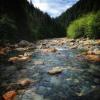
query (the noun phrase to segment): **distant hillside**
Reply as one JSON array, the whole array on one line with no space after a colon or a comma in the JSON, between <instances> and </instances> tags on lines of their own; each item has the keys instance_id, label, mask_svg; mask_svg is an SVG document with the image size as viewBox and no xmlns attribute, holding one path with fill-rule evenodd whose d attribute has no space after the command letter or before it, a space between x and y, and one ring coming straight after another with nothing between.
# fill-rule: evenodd
<instances>
[{"instance_id":1,"label":"distant hillside","mask_svg":"<svg viewBox=\"0 0 100 100\"><path fill-rule=\"evenodd\" d=\"M34 40L38 39L45 38L57 37L62 36L62 29L58 27L60 26L55 22L55 20L50 18L47 14L42 12L38 9L34 8L34 6L28 2L26 1L28 0L0 0L0 40L6 41L5 40L13 41L25 39L26 40Z\"/></svg>"},{"instance_id":2,"label":"distant hillside","mask_svg":"<svg viewBox=\"0 0 100 100\"><path fill-rule=\"evenodd\" d=\"M73 20L77 19L77 18L87 14L91 12L95 12L99 10L100 10L100 2L99 4L100 0L79 0L76 4L63 13L62 15L57 18L56 17L57 22L59 22L65 29Z\"/></svg>"}]
</instances>

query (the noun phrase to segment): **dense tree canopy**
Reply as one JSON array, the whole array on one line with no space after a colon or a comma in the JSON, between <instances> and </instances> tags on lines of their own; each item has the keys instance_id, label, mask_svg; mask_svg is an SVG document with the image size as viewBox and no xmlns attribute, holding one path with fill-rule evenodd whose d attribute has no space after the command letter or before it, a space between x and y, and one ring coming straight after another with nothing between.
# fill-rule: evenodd
<instances>
[{"instance_id":1,"label":"dense tree canopy","mask_svg":"<svg viewBox=\"0 0 100 100\"><path fill-rule=\"evenodd\" d=\"M3 39L14 40L22 40L20 39L34 40L43 38L47 38L63 36L61 33L63 33L61 26L57 23L56 23L54 19L50 18L50 16L46 13L44 13L38 9L33 6L32 3L27 2L27 0L0 0L0 39L5 40ZM9 35L12 35L13 33L13 37L11 38L9 38ZM6 29L6 33L5 31Z\"/></svg>"},{"instance_id":2,"label":"dense tree canopy","mask_svg":"<svg viewBox=\"0 0 100 100\"><path fill-rule=\"evenodd\" d=\"M90 37L92 36L92 38L100 38L99 33L100 35L99 30L99 24L100 26L99 22L100 22L99 20L100 16L98 14L96 15L97 12L100 11L99 0L79 0L78 2L62 14L62 15L57 18L56 19L57 22L61 24L61 25L65 30L63 31L69 32L67 33L69 37L73 37L74 38L82 36L84 36L84 33L82 32L84 29L84 22L86 27L86 25L87 25L87 29L88 28L86 32L86 30L84 31L87 36ZM98 18L95 18L99 21L93 20L92 19L94 18L89 15L92 15L88 13L95 13L95 16ZM86 18L88 22L90 22L88 21L93 22L95 23L91 23L88 25L86 24ZM85 17L83 18L84 15L90 16L91 17ZM92 29L91 28L91 32L89 32L89 31L90 25ZM66 30L67 28L69 30L67 31ZM98 24L98 28L96 28L97 26ZM89 21L88 20L89 18ZM96 31L93 31L94 30Z\"/></svg>"},{"instance_id":3,"label":"dense tree canopy","mask_svg":"<svg viewBox=\"0 0 100 100\"><path fill-rule=\"evenodd\" d=\"M67 10L60 16L57 18L56 19L62 26L66 28L66 26L68 26L71 22L72 21L78 18L79 17L83 16L85 13L85 15L91 12L98 12L96 11L100 10L99 2L100 2L99 0L79 0L77 3Z\"/></svg>"}]
</instances>

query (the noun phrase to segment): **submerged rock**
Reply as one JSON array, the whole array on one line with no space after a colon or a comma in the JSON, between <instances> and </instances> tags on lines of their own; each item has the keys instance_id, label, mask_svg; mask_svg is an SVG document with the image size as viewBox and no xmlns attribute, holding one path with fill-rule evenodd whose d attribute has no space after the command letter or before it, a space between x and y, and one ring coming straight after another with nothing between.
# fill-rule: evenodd
<instances>
[{"instance_id":1,"label":"submerged rock","mask_svg":"<svg viewBox=\"0 0 100 100\"><path fill-rule=\"evenodd\" d=\"M44 98L43 95L40 95L34 92L34 90L30 90L32 89L28 90L27 90L23 92L24 93L19 96L17 96L15 100L48 100Z\"/></svg>"},{"instance_id":2,"label":"submerged rock","mask_svg":"<svg viewBox=\"0 0 100 100\"><path fill-rule=\"evenodd\" d=\"M64 68L57 67L55 67L48 71L48 74L53 75L59 74L62 73L63 69Z\"/></svg>"},{"instance_id":3,"label":"submerged rock","mask_svg":"<svg viewBox=\"0 0 100 100\"><path fill-rule=\"evenodd\" d=\"M92 90L88 93L84 95L79 99L82 100L100 100L100 87L99 87L97 88L96 88Z\"/></svg>"},{"instance_id":4,"label":"submerged rock","mask_svg":"<svg viewBox=\"0 0 100 100\"><path fill-rule=\"evenodd\" d=\"M91 65L89 71L93 76L100 77L100 71L99 66L97 66Z\"/></svg>"},{"instance_id":5,"label":"submerged rock","mask_svg":"<svg viewBox=\"0 0 100 100\"><path fill-rule=\"evenodd\" d=\"M52 78L51 76L50 83L56 86L60 86L61 84L61 80L57 77L53 76Z\"/></svg>"},{"instance_id":6,"label":"submerged rock","mask_svg":"<svg viewBox=\"0 0 100 100\"><path fill-rule=\"evenodd\" d=\"M39 65L43 65L44 63L44 61L34 61L34 63L32 64Z\"/></svg>"}]
</instances>

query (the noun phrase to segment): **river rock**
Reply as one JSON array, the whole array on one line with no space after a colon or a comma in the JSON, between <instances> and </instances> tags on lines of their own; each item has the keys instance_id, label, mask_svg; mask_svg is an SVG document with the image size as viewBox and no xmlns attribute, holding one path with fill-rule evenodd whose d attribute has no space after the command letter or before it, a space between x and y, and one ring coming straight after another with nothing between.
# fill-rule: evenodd
<instances>
[{"instance_id":1,"label":"river rock","mask_svg":"<svg viewBox=\"0 0 100 100\"><path fill-rule=\"evenodd\" d=\"M99 66L91 65L89 71L92 75L99 77L100 77L100 70Z\"/></svg>"},{"instance_id":2,"label":"river rock","mask_svg":"<svg viewBox=\"0 0 100 100\"><path fill-rule=\"evenodd\" d=\"M4 50L0 49L0 55L5 55L5 54Z\"/></svg>"},{"instance_id":3,"label":"river rock","mask_svg":"<svg viewBox=\"0 0 100 100\"><path fill-rule=\"evenodd\" d=\"M75 43L74 42L70 42L70 44L72 47Z\"/></svg>"},{"instance_id":4,"label":"river rock","mask_svg":"<svg viewBox=\"0 0 100 100\"><path fill-rule=\"evenodd\" d=\"M57 67L55 67L48 71L48 74L53 75L59 74L62 73L63 69L64 68Z\"/></svg>"},{"instance_id":5,"label":"river rock","mask_svg":"<svg viewBox=\"0 0 100 100\"><path fill-rule=\"evenodd\" d=\"M14 100L14 98L15 98L17 94L16 91L12 90L14 91L9 91L4 94L3 95L3 99L6 100Z\"/></svg>"},{"instance_id":6,"label":"river rock","mask_svg":"<svg viewBox=\"0 0 100 100\"><path fill-rule=\"evenodd\" d=\"M99 45L100 47L100 39L95 41L95 45Z\"/></svg>"},{"instance_id":7,"label":"river rock","mask_svg":"<svg viewBox=\"0 0 100 100\"><path fill-rule=\"evenodd\" d=\"M94 43L94 41L92 40L87 40L82 43L85 45L90 45Z\"/></svg>"},{"instance_id":8,"label":"river rock","mask_svg":"<svg viewBox=\"0 0 100 100\"><path fill-rule=\"evenodd\" d=\"M75 39L69 39L69 42L75 42Z\"/></svg>"},{"instance_id":9,"label":"river rock","mask_svg":"<svg viewBox=\"0 0 100 100\"><path fill-rule=\"evenodd\" d=\"M87 54L85 57L86 60L93 62L100 62L100 56L99 55Z\"/></svg>"},{"instance_id":10,"label":"river rock","mask_svg":"<svg viewBox=\"0 0 100 100\"><path fill-rule=\"evenodd\" d=\"M20 52L22 51L26 51L30 48L23 47L25 48L21 47L17 47L19 48L14 49Z\"/></svg>"},{"instance_id":11,"label":"river rock","mask_svg":"<svg viewBox=\"0 0 100 100\"><path fill-rule=\"evenodd\" d=\"M52 52L54 53L58 50L55 48L49 48L47 49L43 49L43 52L47 52L45 53Z\"/></svg>"},{"instance_id":12,"label":"river rock","mask_svg":"<svg viewBox=\"0 0 100 100\"><path fill-rule=\"evenodd\" d=\"M6 54L9 50L11 48L7 47L3 48L4 47L0 47L0 55L6 55Z\"/></svg>"},{"instance_id":13,"label":"river rock","mask_svg":"<svg viewBox=\"0 0 100 100\"><path fill-rule=\"evenodd\" d=\"M23 55L16 57L11 57L7 60L10 62L16 63L17 62L24 62L30 60L30 57L28 56L21 56Z\"/></svg>"},{"instance_id":14,"label":"river rock","mask_svg":"<svg viewBox=\"0 0 100 100\"><path fill-rule=\"evenodd\" d=\"M52 49L48 49L48 52L56 52L58 50L55 48L50 48Z\"/></svg>"},{"instance_id":15,"label":"river rock","mask_svg":"<svg viewBox=\"0 0 100 100\"><path fill-rule=\"evenodd\" d=\"M22 86L27 86L33 82L32 80L28 79L20 79L20 81L19 79L17 83L21 85Z\"/></svg>"},{"instance_id":16,"label":"river rock","mask_svg":"<svg viewBox=\"0 0 100 100\"><path fill-rule=\"evenodd\" d=\"M11 62L15 63L18 59L18 57L11 57L7 60L10 62Z\"/></svg>"},{"instance_id":17,"label":"river rock","mask_svg":"<svg viewBox=\"0 0 100 100\"><path fill-rule=\"evenodd\" d=\"M92 50L90 50L86 53L88 54L92 55L90 54L95 55L100 55L100 50L96 49Z\"/></svg>"},{"instance_id":18,"label":"river rock","mask_svg":"<svg viewBox=\"0 0 100 100\"><path fill-rule=\"evenodd\" d=\"M94 54L99 55L100 55L100 50L96 49L93 50Z\"/></svg>"},{"instance_id":19,"label":"river rock","mask_svg":"<svg viewBox=\"0 0 100 100\"><path fill-rule=\"evenodd\" d=\"M75 49L79 46L75 45L73 46L71 46L70 49Z\"/></svg>"},{"instance_id":20,"label":"river rock","mask_svg":"<svg viewBox=\"0 0 100 100\"><path fill-rule=\"evenodd\" d=\"M23 40L19 42L18 45L22 47L32 46L36 46L34 44L29 42L25 40Z\"/></svg>"}]
</instances>

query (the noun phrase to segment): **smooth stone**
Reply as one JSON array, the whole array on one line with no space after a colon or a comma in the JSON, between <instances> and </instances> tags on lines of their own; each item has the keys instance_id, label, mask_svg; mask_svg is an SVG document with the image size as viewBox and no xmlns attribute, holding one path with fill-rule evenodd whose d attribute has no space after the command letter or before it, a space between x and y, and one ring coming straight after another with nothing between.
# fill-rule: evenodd
<instances>
[{"instance_id":1,"label":"smooth stone","mask_svg":"<svg viewBox=\"0 0 100 100\"><path fill-rule=\"evenodd\" d=\"M75 45L71 47L69 48L71 49L75 49L79 46Z\"/></svg>"},{"instance_id":2,"label":"smooth stone","mask_svg":"<svg viewBox=\"0 0 100 100\"><path fill-rule=\"evenodd\" d=\"M62 73L63 69L64 68L57 67L55 67L48 71L48 74L53 75L59 74Z\"/></svg>"},{"instance_id":3,"label":"smooth stone","mask_svg":"<svg viewBox=\"0 0 100 100\"><path fill-rule=\"evenodd\" d=\"M26 51L30 48L25 48L19 47L14 50L16 50L21 52L22 51Z\"/></svg>"},{"instance_id":4,"label":"smooth stone","mask_svg":"<svg viewBox=\"0 0 100 100\"><path fill-rule=\"evenodd\" d=\"M85 55L85 59L91 62L100 62L100 56L99 55L95 55L91 54L92 55Z\"/></svg>"},{"instance_id":5,"label":"smooth stone","mask_svg":"<svg viewBox=\"0 0 100 100\"><path fill-rule=\"evenodd\" d=\"M0 55L6 55L6 54L9 50L11 48L7 47L3 48L4 47L0 47Z\"/></svg>"},{"instance_id":6,"label":"smooth stone","mask_svg":"<svg viewBox=\"0 0 100 100\"><path fill-rule=\"evenodd\" d=\"M19 57L15 56L17 57L11 57L7 60L10 62L16 63L17 62L22 62L30 60L30 56L26 56L20 55Z\"/></svg>"},{"instance_id":7,"label":"smooth stone","mask_svg":"<svg viewBox=\"0 0 100 100\"><path fill-rule=\"evenodd\" d=\"M17 94L16 91L9 91L4 94L3 95L3 99L6 100L14 100L14 98L15 98Z\"/></svg>"},{"instance_id":8,"label":"smooth stone","mask_svg":"<svg viewBox=\"0 0 100 100\"><path fill-rule=\"evenodd\" d=\"M45 52L49 53L47 52L53 52L54 53L58 50L55 48L47 48L49 49L44 49L41 51Z\"/></svg>"}]
</instances>

